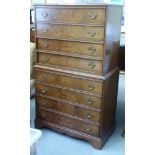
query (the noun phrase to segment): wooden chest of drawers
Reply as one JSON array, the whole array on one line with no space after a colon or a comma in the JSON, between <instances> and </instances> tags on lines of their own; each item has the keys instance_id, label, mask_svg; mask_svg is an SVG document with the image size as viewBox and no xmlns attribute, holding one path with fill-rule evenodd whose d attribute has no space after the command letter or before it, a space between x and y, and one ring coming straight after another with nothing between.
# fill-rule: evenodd
<instances>
[{"instance_id":1,"label":"wooden chest of drawers","mask_svg":"<svg viewBox=\"0 0 155 155\"><path fill-rule=\"evenodd\" d=\"M71 136L84 139L91 143L96 149L101 149L104 144L115 128L116 123L115 118L117 98L118 80L119 71L118 66L118 53L120 33L120 27L121 7L117 6L103 5L35 5L36 49L36 56L37 64L35 68L36 106L36 116L35 125L39 128L44 126Z\"/></svg>"}]
</instances>

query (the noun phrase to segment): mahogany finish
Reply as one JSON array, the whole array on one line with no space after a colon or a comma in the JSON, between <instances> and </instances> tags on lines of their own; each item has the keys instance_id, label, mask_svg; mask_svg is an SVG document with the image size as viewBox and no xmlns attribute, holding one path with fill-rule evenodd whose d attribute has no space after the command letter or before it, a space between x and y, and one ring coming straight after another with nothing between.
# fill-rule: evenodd
<instances>
[{"instance_id":1,"label":"mahogany finish","mask_svg":"<svg viewBox=\"0 0 155 155\"><path fill-rule=\"evenodd\" d=\"M103 5L35 5L36 47L36 56L37 64L35 68L36 106L36 115L35 126L39 128L44 126L77 138L85 139L97 149L101 149L114 130L116 123L115 119L117 98L118 80L119 73L118 64L118 50L120 37L120 29L121 7L119 6Z\"/></svg>"}]
</instances>

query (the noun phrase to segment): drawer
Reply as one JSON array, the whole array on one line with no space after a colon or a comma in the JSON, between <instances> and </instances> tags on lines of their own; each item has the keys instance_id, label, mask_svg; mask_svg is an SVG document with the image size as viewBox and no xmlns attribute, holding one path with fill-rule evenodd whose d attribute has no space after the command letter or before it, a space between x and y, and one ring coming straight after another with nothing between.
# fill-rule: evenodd
<instances>
[{"instance_id":1,"label":"drawer","mask_svg":"<svg viewBox=\"0 0 155 155\"><path fill-rule=\"evenodd\" d=\"M85 105L98 108L101 108L101 97L99 97L95 96L82 93L69 90L65 89L63 89L60 87L54 87L41 84L37 83L36 84L36 93L42 95L49 97L52 97L64 100Z\"/></svg>"},{"instance_id":2,"label":"drawer","mask_svg":"<svg viewBox=\"0 0 155 155\"><path fill-rule=\"evenodd\" d=\"M66 103L64 103L64 102L52 99L48 99L43 97L37 96L36 99L37 102L36 102L39 107L41 107L51 109L62 112L66 113L79 117L89 120L97 122L101 121L100 120L100 112L93 110L87 109L79 106Z\"/></svg>"},{"instance_id":3,"label":"drawer","mask_svg":"<svg viewBox=\"0 0 155 155\"><path fill-rule=\"evenodd\" d=\"M72 57L61 55L53 54L38 52L38 63L49 65L52 65L62 67L66 67L72 69L88 72L94 73L97 74L102 75L102 71L103 67L102 66L102 61L89 59L84 58L86 59L76 57Z\"/></svg>"},{"instance_id":4,"label":"drawer","mask_svg":"<svg viewBox=\"0 0 155 155\"><path fill-rule=\"evenodd\" d=\"M38 22L37 27L37 37L55 38L67 38L77 40L81 40L96 41L103 41L104 39L104 27L85 26L62 25L54 24L39 24Z\"/></svg>"},{"instance_id":5,"label":"drawer","mask_svg":"<svg viewBox=\"0 0 155 155\"><path fill-rule=\"evenodd\" d=\"M103 25L105 22L105 9L103 8L66 8L43 8L39 7L41 8L36 8L36 22L41 21L55 22L74 23L80 23L89 24L87 23L94 24L99 24Z\"/></svg>"},{"instance_id":6,"label":"drawer","mask_svg":"<svg viewBox=\"0 0 155 155\"><path fill-rule=\"evenodd\" d=\"M60 85L66 87L80 90L101 95L102 95L102 87L103 89L102 83L101 81L97 81L90 79L81 78L78 76L72 76L68 74L57 73L44 70L35 69L35 80L39 82L49 84Z\"/></svg>"},{"instance_id":7,"label":"drawer","mask_svg":"<svg viewBox=\"0 0 155 155\"><path fill-rule=\"evenodd\" d=\"M54 51L66 53L73 54L77 54L82 56L86 55L87 56L98 57L103 58L104 51L104 47L103 44L99 44L87 43L71 41L55 40L51 39L53 40L45 39L38 39L37 42L37 48L40 49L44 49Z\"/></svg>"},{"instance_id":8,"label":"drawer","mask_svg":"<svg viewBox=\"0 0 155 155\"><path fill-rule=\"evenodd\" d=\"M43 109L41 109L41 108L37 110L37 117L43 120L53 123L64 126L65 127L66 127L77 130L78 131L85 132L83 133L89 134L94 136L98 136L99 132L99 127L98 125L94 125L80 120L76 119L66 116L56 113Z\"/></svg>"}]
</instances>

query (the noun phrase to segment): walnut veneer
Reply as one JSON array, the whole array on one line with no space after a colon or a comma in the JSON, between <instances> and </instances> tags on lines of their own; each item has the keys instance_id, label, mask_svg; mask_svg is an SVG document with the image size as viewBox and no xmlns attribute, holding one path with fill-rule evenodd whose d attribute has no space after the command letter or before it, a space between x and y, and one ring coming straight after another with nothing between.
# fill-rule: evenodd
<instances>
[{"instance_id":1,"label":"walnut veneer","mask_svg":"<svg viewBox=\"0 0 155 155\"><path fill-rule=\"evenodd\" d=\"M120 33L121 6L101 5L35 5L35 24L36 30L35 34L36 48L36 55L37 65L35 65L36 108L36 116L35 125L39 128L44 126L71 136L84 139L91 143L95 149L101 149L110 135L111 135L115 128L116 123L115 118L117 98L118 80L119 73L118 64L118 53Z\"/></svg>"}]
</instances>

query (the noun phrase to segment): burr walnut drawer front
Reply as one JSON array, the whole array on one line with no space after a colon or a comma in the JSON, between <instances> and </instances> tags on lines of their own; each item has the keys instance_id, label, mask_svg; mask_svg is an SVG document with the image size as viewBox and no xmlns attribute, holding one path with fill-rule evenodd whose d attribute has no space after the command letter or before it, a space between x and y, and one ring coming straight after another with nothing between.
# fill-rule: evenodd
<instances>
[{"instance_id":1,"label":"burr walnut drawer front","mask_svg":"<svg viewBox=\"0 0 155 155\"><path fill-rule=\"evenodd\" d=\"M96 96L92 95L86 94L79 92L72 91L68 89L62 88L59 86L55 87L53 86L49 86L38 83L36 83L36 93L41 95L43 95L47 97L52 97L56 98L70 102L78 103L81 104L94 107L99 108L101 108L101 97Z\"/></svg>"},{"instance_id":2,"label":"burr walnut drawer front","mask_svg":"<svg viewBox=\"0 0 155 155\"><path fill-rule=\"evenodd\" d=\"M105 9L103 8L69 8L65 7L67 8L36 8L36 22L41 21L46 21L54 23L54 22L69 23L80 23L89 24L87 23L94 24L99 24L103 25L105 22Z\"/></svg>"},{"instance_id":3,"label":"burr walnut drawer front","mask_svg":"<svg viewBox=\"0 0 155 155\"><path fill-rule=\"evenodd\" d=\"M100 60L96 60L85 58L73 57L62 55L53 54L38 52L38 63L42 64L51 65L62 67L66 67L72 69L88 72L95 73L101 75L102 75L102 69L103 69L102 65L102 61Z\"/></svg>"},{"instance_id":4,"label":"burr walnut drawer front","mask_svg":"<svg viewBox=\"0 0 155 155\"><path fill-rule=\"evenodd\" d=\"M81 107L79 105L75 105L67 103L64 103L64 102L52 99L48 99L44 97L37 96L36 98L37 104L40 107L51 109L65 113L71 114L71 115L83 118L84 119L86 119L92 121L99 122L100 120L100 112Z\"/></svg>"},{"instance_id":5,"label":"burr walnut drawer front","mask_svg":"<svg viewBox=\"0 0 155 155\"><path fill-rule=\"evenodd\" d=\"M87 122L67 116L65 116L59 113L53 112L49 111L51 110L47 110L40 108L39 108L37 113L37 117L49 122L56 124L61 125L65 127L66 127L77 130L78 131L80 131L94 136L98 136L99 132L99 126L97 125L91 124Z\"/></svg>"},{"instance_id":6,"label":"burr walnut drawer front","mask_svg":"<svg viewBox=\"0 0 155 155\"><path fill-rule=\"evenodd\" d=\"M35 80L42 83L52 84L56 85L60 85L66 87L67 87L84 91L97 94L102 95L102 81L90 79L81 78L80 76L72 76L68 74L57 73L45 70L43 70L35 69Z\"/></svg>"},{"instance_id":7,"label":"burr walnut drawer front","mask_svg":"<svg viewBox=\"0 0 155 155\"><path fill-rule=\"evenodd\" d=\"M103 41L104 39L104 27L85 26L74 26L66 25L48 24L37 24L37 37L55 38L69 38L77 40L81 40L96 41Z\"/></svg>"},{"instance_id":8,"label":"burr walnut drawer front","mask_svg":"<svg viewBox=\"0 0 155 155\"><path fill-rule=\"evenodd\" d=\"M94 57L98 57L103 58L104 50L104 46L103 44L99 44L87 43L71 41L55 40L51 39L53 40L45 39L38 39L37 42L37 48L40 49L44 49L54 51L66 53L73 54L77 54L82 56L85 55Z\"/></svg>"}]
</instances>

